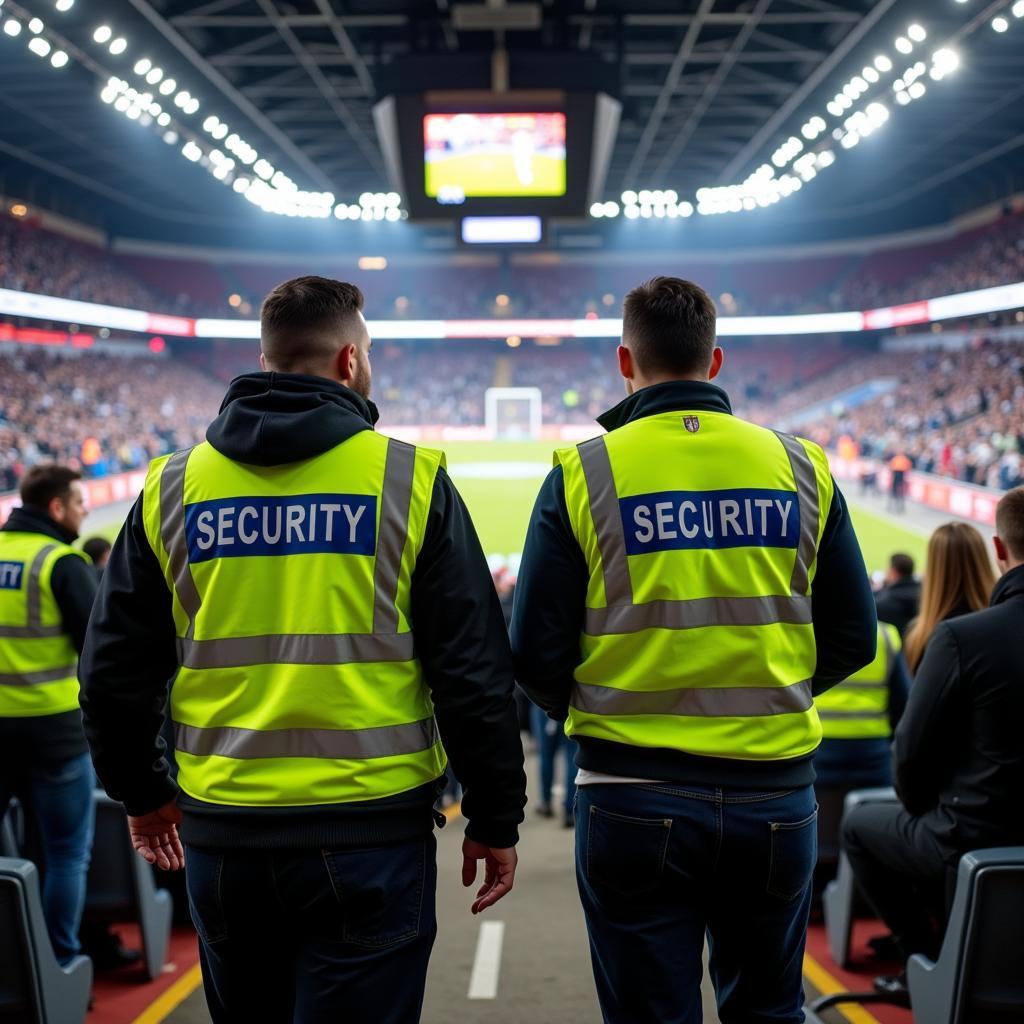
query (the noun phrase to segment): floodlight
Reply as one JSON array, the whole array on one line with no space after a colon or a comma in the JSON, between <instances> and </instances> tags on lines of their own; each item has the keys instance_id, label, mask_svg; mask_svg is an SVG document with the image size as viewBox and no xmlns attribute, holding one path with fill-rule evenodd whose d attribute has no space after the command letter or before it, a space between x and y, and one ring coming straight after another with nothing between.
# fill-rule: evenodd
<instances>
[{"instance_id":1,"label":"floodlight","mask_svg":"<svg viewBox=\"0 0 1024 1024\"><path fill-rule=\"evenodd\" d=\"M148 84L155 85L163 78L163 70L159 67L154 67L146 74L146 80Z\"/></svg>"},{"instance_id":2,"label":"floodlight","mask_svg":"<svg viewBox=\"0 0 1024 1024\"><path fill-rule=\"evenodd\" d=\"M590 208L590 215L595 218L602 218L604 215L604 210L603 203L593 202Z\"/></svg>"},{"instance_id":3,"label":"floodlight","mask_svg":"<svg viewBox=\"0 0 1024 1024\"><path fill-rule=\"evenodd\" d=\"M919 24L915 23L908 26L907 34L912 41L917 42L922 42L928 37L925 29Z\"/></svg>"},{"instance_id":4,"label":"floodlight","mask_svg":"<svg viewBox=\"0 0 1024 1024\"><path fill-rule=\"evenodd\" d=\"M52 55L50 61L52 66L56 69L62 68L68 64L69 58L67 53L61 50L56 50Z\"/></svg>"},{"instance_id":5,"label":"floodlight","mask_svg":"<svg viewBox=\"0 0 1024 1024\"><path fill-rule=\"evenodd\" d=\"M177 143L179 137L178 137L177 133L172 130L164 133L162 137L164 142L169 145L173 145Z\"/></svg>"},{"instance_id":6,"label":"floodlight","mask_svg":"<svg viewBox=\"0 0 1024 1024\"><path fill-rule=\"evenodd\" d=\"M173 78L167 78L160 85L159 90L162 95L168 96L176 90L177 84Z\"/></svg>"},{"instance_id":7,"label":"floodlight","mask_svg":"<svg viewBox=\"0 0 1024 1024\"><path fill-rule=\"evenodd\" d=\"M144 75L152 68L152 61L148 58L142 58L134 65L134 70L137 75Z\"/></svg>"},{"instance_id":8,"label":"floodlight","mask_svg":"<svg viewBox=\"0 0 1024 1024\"><path fill-rule=\"evenodd\" d=\"M125 51L127 47L127 42L123 37L119 37L111 42L109 48L110 53L114 55L119 55Z\"/></svg>"},{"instance_id":9,"label":"floodlight","mask_svg":"<svg viewBox=\"0 0 1024 1024\"><path fill-rule=\"evenodd\" d=\"M626 190L621 195L621 201L627 206L636 204L638 199L637 193L632 190Z\"/></svg>"},{"instance_id":10,"label":"floodlight","mask_svg":"<svg viewBox=\"0 0 1024 1024\"><path fill-rule=\"evenodd\" d=\"M924 83L916 80L908 89L908 93L912 99L918 99L924 95L926 91L926 87Z\"/></svg>"},{"instance_id":11,"label":"floodlight","mask_svg":"<svg viewBox=\"0 0 1024 1024\"><path fill-rule=\"evenodd\" d=\"M131 103L130 99L125 95L121 95L116 100L114 108L121 112L126 112Z\"/></svg>"},{"instance_id":12,"label":"floodlight","mask_svg":"<svg viewBox=\"0 0 1024 1024\"><path fill-rule=\"evenodd\" d=\"M94 41L100 44L104 44L110 40L112 36L112 31L110 27L105 25L102 25L95 30L93 34Z\"/></svg>"},{"instance_id":13,"label":"floodlight","mask_svg":"<svg viewBox=\"0 0 1024 1024\"><path fill-rule=\"evenodd\" d=\"M1024 18L1024 0L1017 0L1017 2L1013 4L1011 11L1014 17L1020 18Z\"/></svg>"},{"instance_id":14,"label":"floodlight","mask_svg":"<svg viewBox=\"0 0 1024 1024\"><path fill-rule=\"evenodd\" d=\"M28 27L29 31L36 35L42 32L45 26L41 19L34 17L28 23Z\"/></svg>"},{"instance_id":15,"label":"floodlight","mask_svg":"<svg viewBox=\"0 0 1024 1024\"><path fill-rule=\"evenodd\" d=\"M992 20L991 25L994 30L998 33L1005 33L1009 27L1009 23L1006 18L999 16Z\"/></svg>"},{"instance_id":16,"label":"floodlight","mask_svg":"<svg viewBox=\"0 0 1024 1024\"><path fill-rule=\"evenodd\" d=\"M893 65L891 60L886 55L879 55L875 57L873 62L875 67L879 72L886 73L892 70Z\"/></svg>"},{"instance_id":17,"label":"floodlight","mask_svg":"<svg viewBox=\"0 0 1024 1024\"><path fill-rule=\"evenodd\" d=\"M873 84L878 82L880 77L878 71L877 72L873 66L865 66L862 70L861 75L866 81Z\"/></svg>"},{"instance_id":18,"label":"floodlight","mask_svg":"<svg viewBox=\"0 0 1024 1024\"><path fill-rule=\"evenodd\" d=\"M28 49L41 58L49 55L51 47L47 40L39 36L28 41Z\"/></svg>"},{"instance_id":19,"label":"floodlight","mask_svg":"<svg viewBox=\"0 0 1024 1024\"><path fill-rule=\"evenodd\" d=\"M71 9L74 4L74 0L56 0L55 7L58 12L64 13Z\"/></svg>"},{"instance_id":20,"label":"floodlight","mask_svg":"<svg viewBox=\"0 0 1024 1024\"><path fill-rule=\"evenodd\" d=\"M913 49L913 44L906 38L901 36L896 39L894 45L898 52L905 54L911 53Z\"/></svg>"},{"instance_id":21,"label":"floodlight","mask_svg":"<svg viewBox=\"0 0 1024 1024\"><path fill-rule=\"evenodd\" d=\"M157 115L157 121L160 126L165 127L169 125L171 119L169 114L165 112L162 112Z\"/></svg>"}]
</instances>

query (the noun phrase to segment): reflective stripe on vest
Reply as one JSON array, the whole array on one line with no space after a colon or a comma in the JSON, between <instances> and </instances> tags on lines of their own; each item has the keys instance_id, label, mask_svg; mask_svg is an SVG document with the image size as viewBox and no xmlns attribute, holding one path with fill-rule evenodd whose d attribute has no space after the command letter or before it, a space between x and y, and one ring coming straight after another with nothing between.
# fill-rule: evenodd
<instances>
[{"instance_id":1,"label":"reflective stripe on vest","mask_svg":"<svg viewBox=\"0 0 1024 1024\"><path fill-rule=\"evenodd\" d=\"M63 625L42 626L41 602L42 598L40 580L44 563L48 555L57 549L58 545L51 544L41 548L31 563L26 583L27 622L25 626L10 626L0 625L0 639L21 639L43 637L57 637L64 633ZM51 680L38 680L44 682Z\"/></svg>"},{"instance_id":2,"label":"reflective stripe on vest","mask_svg":"<svg viewBox=\"0 0 1024 1024\"><path fill-rule=\"evenodd\" d=\"M878 646L873 661L851 677L837 684L816 698L815 702L822 725L824 739L854 739L889 738L891 734L889 715L889 680L898 651L894 645L889 625L878 623Z\"/></svg>"}]
</instances>

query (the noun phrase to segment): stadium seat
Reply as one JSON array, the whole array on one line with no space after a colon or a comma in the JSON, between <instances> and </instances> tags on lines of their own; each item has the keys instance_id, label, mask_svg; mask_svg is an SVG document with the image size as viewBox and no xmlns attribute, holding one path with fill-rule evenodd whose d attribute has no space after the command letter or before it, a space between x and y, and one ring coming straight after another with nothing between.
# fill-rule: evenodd
<instances>
[{"instance_id":1,"label":"stadium seat","mask_svg":"<svg viewBox=\"0 0 1024 1024\"><path fill-rule=\"evenodd\" d=\"M978 850L964 855L960 861L952 910L938 961L932 961L919 953L908 960L907 977L916 1020L930 1024L1007 1024L1024 1020L1024 973L1021 969L1021 952L1024 947L1024 846Z\"/></svg>"},{"instance_id":2,"label":"stadium seat","mask_svg":"<svg viewBox=\"0 0 1024 1024\"><path fill-rule=\"evenodd\" d=\"M852 869L844 853L840 853L836 878L826 886L823 903L823 909L829 949L834 962L843 967L848 966L850 945L856 902L856 887ZM846 796L843 812L844 817L855 807L863 803L896 802L898 798L891 787L856 790Z\"/></svg>"},{"instance_id":3,"label":"stadium seat","mask_svg":"<svg viewBox=\"0 0 1024 1024\"><path fill-rule=\"evenodd\" d=\"M11 858L0 858L0 1024L82 1024L87 1014L92 978L92 965L87 957L78 956L65 968L60 967L54 956L43 918L38 874L32 862Z\"/></svg>"},{"instance_id":4,"label":"stadium seat","mask_svg":"<svg viewBox=\"0 0 1024 1024\"><path fill-rule=\"evenodd\" d=\"M0 821L0 857L11 858L18 858L21 853L21 846L18 838L20 830L20 807L16 801L12 800L5 815Z\"/></svg>"},{"instance_id":5,"label":"stadium seat","mask_svg":"<svg viewBox=\"0 0 1024 1024\"><path fill-rule=\"evenodd\" d=\"M141 932L143 964L147 978L151 980L160 975L165 962L172 922L173 901L168 891L156 887L151 867L134 851L128 835L125 811L122 805L112 800L101 791L96 792L96 830L87 886L85 919L92 923L109 924L130 921L138 924Z\"/></svg>"}]
</instances>

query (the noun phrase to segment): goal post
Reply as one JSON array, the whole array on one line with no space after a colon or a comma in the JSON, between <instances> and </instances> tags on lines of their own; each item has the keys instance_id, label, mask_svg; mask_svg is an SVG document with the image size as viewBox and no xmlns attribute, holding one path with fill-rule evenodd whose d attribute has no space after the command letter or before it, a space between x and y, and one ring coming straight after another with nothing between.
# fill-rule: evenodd
<instances>
[{"instance_id":1,"label":"goal post","mask_svg":"<svg viewBox=\"0 0 1024 1024\"><path fill-rule=\"evenodd\" d=\"M491 387L485 391L485 426L490 436L497 440L511 440L527 438L536 439L540 437L542 422L542 398L541 389L536 387Z\"/></svg>"}]
</instances>

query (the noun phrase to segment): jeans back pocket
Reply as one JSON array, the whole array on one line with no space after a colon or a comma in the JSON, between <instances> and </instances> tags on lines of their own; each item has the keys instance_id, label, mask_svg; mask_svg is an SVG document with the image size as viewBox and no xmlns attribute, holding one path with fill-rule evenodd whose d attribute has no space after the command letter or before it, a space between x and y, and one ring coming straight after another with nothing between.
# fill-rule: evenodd
<instances>
[{"instance_id":1,"label":"jeans back pocket","mask_svg":"<svg viewBox=\"0 0 1024 1024\"><path fill-rule=\"evenodd\" d=\"M657 889L660 884L667 854L672 824L671 818L640 818L607 811L591 804L586 829L585 871L587 879L596 890L610 890L626 896L634 896Z\"/></svg>"},{"instance_id":2,"label":"jeans back pocket","mask_svg":"<svg viewBox=\"0 0 1024 1024\"><path fill-rule=\"evenodd\" d=\"M817 806L813 813L805 819L795 822L769 822L771 836L770 860L767 890L770 894L787 901L795 899L811 881L817 858Z\"/></svg>"}]
</instances>

